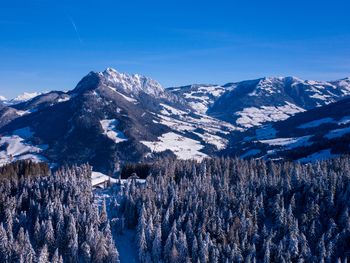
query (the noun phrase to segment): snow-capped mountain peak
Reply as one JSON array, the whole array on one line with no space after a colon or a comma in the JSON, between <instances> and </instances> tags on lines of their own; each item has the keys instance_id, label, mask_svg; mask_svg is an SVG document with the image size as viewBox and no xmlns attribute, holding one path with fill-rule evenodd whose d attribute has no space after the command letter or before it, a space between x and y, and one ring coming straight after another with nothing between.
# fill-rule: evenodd
<instances>
[{"instance_id":1,"label":"snow-capped mountain peak","mask_svg":"<svg viewBox=\"0 0 350 263\"><path fill-rule=\"evenodd\" d=\"M141 92L143 92L153 96L161 96L164 92L164 88L156 81L150 78L137 74L131 74L121 73L116 70L112 68L108 68L104 71L99 73L103 80L107 86L111 86L116 89L127 93L138 94Z\"/></svg>"},{"instance_id":2,"label":"snow-capped mountain peak","mask_svg":"<svg viewBox=\"0 0 350 263\"><path fill-rule=\"evenodd\" d=\"M0 102L4 103L6 105L12 105L17 104L28 101L42 94L43 93L37 92L25 92L12 99L8 99L5 97L0 95Z\"/></svg>"},{"instance_id":3,"label":"snow-capped mountain peak","mask_svg":"<svg viewBox=\"0 0 350 263\"><path fill-rule=\"evenodd\" d=\"M15 103L17 103L27 101L31 99L40 95L42 94L39 92L25 92L12 99L11 101Z\"/></svg>"}]
</instances>

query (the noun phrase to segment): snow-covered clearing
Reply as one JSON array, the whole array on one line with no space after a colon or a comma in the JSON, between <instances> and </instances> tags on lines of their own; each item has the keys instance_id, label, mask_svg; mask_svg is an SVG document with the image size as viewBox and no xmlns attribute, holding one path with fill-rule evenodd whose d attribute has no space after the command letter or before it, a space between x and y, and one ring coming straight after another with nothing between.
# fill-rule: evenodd
<instances>
[{"instance_id":1,"label":"snow-covered clearing","mask_svg":"<svg viewBox=\"0 0 350 263\"><path fill-rule=\"evenodd\" d=\"M65 102L70 100L71 99L70 96L67 96L63 98L60 98L56 101L59 103Z\"/></svg>"},{"instance_id":2,"label":"snow-covered clearing","mask_svg":"<svg viewBox=\"0 0 350 263\"><path fill-rule=\"evenodd\" d=\"M23 116L31 113L37 112L37 109L33 109L24 111L20 110L16 110L16 114L19 116Z\"/></svg>"},{"instance_id":3,"label":"snow-covered clearing","mask_svg":"<svg viewBox=\"0 0 350 263\"><path fill-rule=\"evenodd\" d=\"M199 113L203 114L207 112L208 108L208 106L207 106L205 101L203 100L204 101L194 102L195 101L189 102L189 104L191 107L192 108Z\"/></svg>"},{"instance_id":4,"label":"snow-covered clearing","mask_svg":"<svg viewBox=\"0 0 350 263\"><path fill-rule=\"evenodd\" d=\"M104 119L106 120L101 120L100 123L104 131L104 133L105 135L116 143L119 143L128 140L124 134L124 133L116 129L117 126L119 122L115 119Z\"/></svg>"},{"instance_id":5,"label":"snow-covered clearing","mask_svg":"<svg viewBox=\"0 0 350 263\"><path fill-rule=\"evenodd\" d=\"M207 143L208 144L214 145L218 150L224 149L226 146L228 142L229 141L225 139L218 136L207 133L200 134L202 133L192 132L203 139L203 141Z\"/></svg>"},{"instance_id":6,"label":"snow-covered clearing","mask_svg":"<svg viewBox=\"0 0 350 263\"><path fill-rule=\"evenodd\" d=\"M324 101L326 101L326 105L327 104L335 101L333 100L331 95L324 94L320 94L316 93L311 95L310 94L310 98L313 98L318 99Z\"/></svg>"},{"instance_id":7,"label":"snow-covered clearing","mask_svg":"<svg viewBox=\"0 0 350 263\"><path fill-rule=\"evenodd\" d=\"M219 151L227 145L228 141L226 138L228 134L234 130L239 130L242 128L237 128L230 124L225 122L216 120L208 116L200 114L191 115L186 112L177 109L168 105L162 104L160 105L163 107L162 114L152 113L156 118L152 121L155 123L159 123L169 127L172 130L177 132L171 132L164 134L158 138L158 140L154 142L150 141L140 141L154 152L161 152L167 150L171 151L180 159L195 159L200 160L208 156L199 150L204 148L203 144L210 144L215 146ZM201 137L201 140L191 139L191 134Z\"/></svg>"},{"instance_id":8,"label":"snow-covered clearing","mask_svg":"<svg viewBox=\"0 0 350 263\"><path fill-rule=\"evenodd\" d=\"M36 146L29 143L24 140L26 139L17 135L13 135L11 136L2 136L0 139L0 166L14 161L28 159L37 162L44 161L47 159L40 155L38 154L49 147L46 145L40 145ZM30 130L25 128L16 131L25 137L27 136L31 136Z\"/></svg>"},{"instance_id":9,"label":"snow-covered clearing","mask_svg":"<svg viewBox=\"0 0 350 263\"><path fill-rule=\"evenodd\" d=\"M199 114L200 115L196 115L196 118L188 115L177 115L175 119L175 117L168 116L161 114L154 114L159 118L158 122L169 127L178 131L192 131L198 128L202 129L210 133L218 133L227 134L234 130L239 130L232 125L228 123L223 121L219 121L208 116Z\"/></svg>"},{"instance_id":10,"label":"snow-covered clearing","mask_svg":"<svg viewBox=\"0 0 350 263\"><path fill-rule=\"evenodd\" d=\"M122 234L115 233L117 231L112 231L114 241L115 241L117 249L119 253L119 259L121 263L135 263L139 262L135 237L136 235L136 230L125 229ZM111 211L109 205L112 200L116 200L119 204L120 193L125 185L131 183L130 179L117 180L112 177L110 181L112 184L108 188L102 189L97 188L93 190L95 202L101 209L104 201L106 203L108 218L110 220L114 219L113 215L115 211ZM110 177L102 173L98 172L92 172L92 184L96 183L100 180L109 180ZM145 183L145 179L136 179L137 186L141 186ZM121 184L114 184L118 181Z\"/></svg>"},{"instance_id":11,"label":"snow-covered clearing","mask_svg":"<svg viewBox=\"0 0 350 263\"><path fill-rule=\"evenodd\" d=\"M197 141L172 132L164 134L157 139L159 140L154 142L148 141L140 141L149 148L150 148L152 152L162 152L168 150L172 151L179 159L192 159L201 160L208 156L200 151L204 147Z\"/></svg>"},{"instance_id":12,"label":"snow-covered clearing","mask_svg":"<svg viewBox=\"0 0 350 263\"><path fill-rule=\"evenodd\" d=\"M269 78L264 78L260 80L254 91L248 94L248 96L259 96L263 95L266 96L270 96L276 93L281 92L275 87L276 85L276 81L277 83L283 80L281 79L283 78L271 78L267 77Z\"/></svg>"},{"instance_id":13,"label":"snow-covered clearing","mask_svg":"<svg viewBox=\"0 0 350 263\"><path fill-rule=\"evenodd\" d=\"M266 140L260 140L259 142L273 146L281 146L286 148L289 149L295 148L303 146L308 146L312 144L308 141L310 140L311 136L302 136L304 137L290 138L278 138Z\"/></svg>"},{"instance_id":14,"label":"snow-covered clearing","mask_svg":"<svg viewBox=\"0 0 350 263\"><path fill-rule=\"evenodd\" d=\"M224 93L226 89L223 87L215 85L213 86L206 86L194 85L193 84L192 89L194 89L188 92L182 94L188 101L190 106L199 113L204 114L206 113L210 105L214 103L214 101L213 97L216 98L220 96Z\"/></svg>"},{"instance_id":15,"label":"snow-covered clearing","mask_svg":"<svg viewBox=\"0 0 350 263\"><path fill-rule=\"evenodd\" d=\"M187 113L183 111L170 106L162 103L159 104L163 107L163 110L161 110L161 113L168 116L173 115L183 115L187 114Z\"/></svg>"},{"instance_id":16,"label":"snow-covered clearing","mask_svg":"<svg viewBox=\"0 0 350 263\"><path fill-rule=\"evenodd\" d=\"M266 122L274 122L287 119L291 116L296 114L296 113L305 111L305 110L291 103L287 102L282 106L263 106L259 108L257 107L252 107L246 108L241 111L234 113L240 117L236 121L237 124L241 126L246 128L250 128L256 126L258 126Z\"/></svg>"}]
</instances>

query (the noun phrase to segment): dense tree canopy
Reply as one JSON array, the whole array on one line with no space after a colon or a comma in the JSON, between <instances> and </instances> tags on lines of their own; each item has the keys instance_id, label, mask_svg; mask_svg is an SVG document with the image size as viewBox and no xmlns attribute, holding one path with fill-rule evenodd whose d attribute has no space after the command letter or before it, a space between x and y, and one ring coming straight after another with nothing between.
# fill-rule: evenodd
<instances>
[{"instance_id":1,"label":"dense tree canopy","mask_svg":"<svg viewBox=\"0 0 350 263\"><path fill-rule=\"evenodd\" d=\"M51 174L43 167L37 166L39 176L33 176L35 172L22 172L35 169L15 164L0 171L11 171L16 176L0 176L0 252L0 262L119 262L119 255L112 237L126 228L135 229L138 255L140 262L216 262L220 263L237 262L345 262L350 256L350 157L302 165L297 163L256 160L245 161L238 159L207 159L202 162L164 159L148 167L150 174L144 184L134 179L109 191L110 198L102 203L100 212L93 197L91 185L91 168L86 165L79 167L63 168Z\"/></svg>"},{"instance_id":2,"label":"dense tree canopy","mask_svg":"<svg viewBox=\"0 0 350 263\"><path fill-rule=\"evenodd\" d=\"M118 262L118 252L114 244L108 219L102 223L98 209L94 203L91 186L91 168L87 166L64 168L59 170L53 174L48 175L45 165L24 162L6 166L0 170L0 219L0 262L38 262L42 263L51 262L57 263L62 262ZM35 175L45 174L48 176L26 176ZM18 176L10 176L13 172Z\"/></svg>"},{"instance_id":3,"label":"dense tree canopy","mask_svg":"<svg viewBox=\"0 0 350 263\"><path fill-rule=\"evenodd\" d=\"M245 161L237 159L215 159L205 160L201 163L190 161L163 160L153 167L144 187L137 187L134 182L125 189L123 203L115 208L123 211L127 226L136 227L140 262L316 262L341 262L350 256L350 219L349 215L350 197L350 158L340 158L334 160L304 165L286 162Z\"/></svg>"}]
</instances>

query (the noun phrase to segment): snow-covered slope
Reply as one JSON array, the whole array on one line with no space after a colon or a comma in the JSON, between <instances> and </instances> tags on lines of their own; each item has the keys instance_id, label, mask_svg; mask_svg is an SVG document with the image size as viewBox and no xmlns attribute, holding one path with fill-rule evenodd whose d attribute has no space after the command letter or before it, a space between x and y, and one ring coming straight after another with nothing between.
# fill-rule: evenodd
<instances>
[{"instance_id":1,"label":"snow-covered slope","mask_svg":"<svg viewBox=\"0 0 350 263\"><path fill-rule=\"evenodd\" d=\"M316 160L333 157L343 154L350 154L350 99L346 99L297 114L284 121L280 121L272 124L253 128L242 134L232 139L231 147L228 151L232 154L247 158L255 157L258 158L262 157L272 159L284 158L306 162L312 160Z\"/></svg>"},{"instance_id":2,"label":"snow-covered slope","mask_svg":"<svg viewBox=\"0 0 350 263\"><path fill-rule=\"evenodd\" d=\"M42 94L43 93L37 92L25 92L19 95L14 98L10 99L5 98L7 97L1 96L0 97L0 102L1 102L8 106L17 104L28 101Z\"/></svg>"},{"instance_id":3,"label":"snow-covered slope","mask_svg":"<svg viewBox=\"0 0 350 263\"><path fill-rule=\"evenodd\" d=\"M226 91L226 88L221 86L217 85L194 84L189 86L168 88L168 90L173 93L185 99L192 108L199 113L205 114L210 106Z\"/></svg>"},{"instance_id":4,"label":"snow-covered slope","mask_svg":"<svg viewBox=\"0 0 350 263\"><path fill-rule=\"evenodd\" d=\"M10 101L17 103L27 101L35 97L40 95L42 93L37 92L27 93L29 92L24 92L24 93L19 95Z\"/></svg>"},{"instance_id":5,"label":"snow-covered slope","mask_svg":"<svg viewBox=\"0 0 350 263\"><path fill-rule=\"evenodd\" d=\"M350 79L346 79L335 81L326 82L302 80L295 77L281 77L277 78L265 78L254 80L235 83L231 84L229 90L217 99L213 105L208 109L208 115L230 122L243 128L248 128L261 125L268 122L272 122L284 120L297 113L334 102L350 95Z\"/></svg>"},{"instance_id":6,"label":"snow-covered slope","mask_svg":"<svg viewBox=\"0 0 350 263\"><path fill-rule=\"evenodd\" d=\"M183 159L201 159L220 154L238 154L245 157L254 156L277 158L283 156L294 158L286 154L300 148L300 146L314 147L318 125L334 125L333 129L326 130L322 137L325 141L334 141L344 137L348 133L346 117L350 119L350 113L340 120L337 111L332 116L325 114L320 118L313 116L306 122L299 122L298 133L282 133L283 127L278 126L282 119L293 120L294 115L303 116L312 109L326 105L350 95L350 79L326 82L306 81L294 77L278 78L266 78L219 85L194 85L165 89L156 81L142 75L121 73L111 68L101 72L91 72L80 81L75 88L67 92L55 91L42 94L26 94L15 99L16 103L8 104L0 103L0 132L2 141L0 147L4 162L25 156L40 160L44 158L53 163L90 163L98 171L107 173L113 170L116 161L129 162L150 161L160 157L168 156ZM17 134L24 129L30 130L32 135L25 137L25 133ZM319 151L328 149L318 147ZM294 123L286 126L295 127Z\"/></svg>"},{"instance_id":7,"label":"snow-covered slope","mask_svg":"<svg viewBox=\"0 0 350 263\"><path fill-rule=\"evenodd\" d=\"M129 94L133 94L134 95L143 92L156 97L162 96L165 94L164 89L158 82L147 77L137 74L130 75L125 73L120 73L114 69L108 68L104 71L99 73L104 81L106 85L111 86L117 90L121 90Z\"/></svg>"},{"instance_id":8,"label":"snow-covered slope","mask_svg":"<svg viewBox=\"0 0 350 263\"><path fill-rule=\"evenodd\" d=\"M103 129L104 133L108 138L112 139L115 143L119 143L127 140L127 139L123 133L122 131L117 130L118 122L119 124L118 120L114 119L105 120L101 120L100 122Z\"/></svg>"},{"instance_id":9,"label":"snow-covered slope","mask_svg":"<svg viewBox=\"0 0 350 263\"><path fill-rule=\"evenodd\" d=\"M226 147L230 133L237 129L232 125L193 110L183 99L165 89L157 82L146 77L121 73L109 68L102 72L91 72L81 80L73 90L66 92L52 92L40 95L28 101L11 106L13 110L22 114L0 128L0 132L7 136L15 130L28 126L33 132L33 141L50 146L40 153L51 162L58 163L90 163L100 171L107 172L113 168L115 160L127 162L145 160L151 160L160 156L172 156L184 159L200 159L213 154Z\"/></svg>"},{"instance_id":10,"label":"snow-covered slope","mask_svg":"<svg viewBox=\"0 0 350 263\"><path fill-rule=\"evenodd\" d=\"M33 136L33 132L31 131L29 127L24 127L24 128L16 130L11 135L5 136L0 136L0 166L8 163L14 161L26 159L29 159L33 161L46 161L46 158L39 154L43 151L47 149L47 145L36 145L30 140Z\"/></svg>"},{"instance_id":11,"label":"snow-covered slope","mask_svg":"<svg viewBox=\"0 0 350 263\"><path fill-rule=\"evenodd\" d=\"M301 108L294 104L290 103L286 101L284 105L274 106L249 107L245 108L241 111L236 112L234 115L239 117L236 120L236 124L240 126L245 128L249 128L261 125L268 122L274 122L287 119L291 116L295 115L297 113L305 111L303 108Z\"/></svg>"}]
</instances>

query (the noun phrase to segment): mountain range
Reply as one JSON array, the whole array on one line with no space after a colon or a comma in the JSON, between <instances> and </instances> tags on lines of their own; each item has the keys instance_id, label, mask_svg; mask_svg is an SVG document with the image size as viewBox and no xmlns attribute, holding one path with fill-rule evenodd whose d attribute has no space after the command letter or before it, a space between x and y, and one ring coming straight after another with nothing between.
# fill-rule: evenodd
<instances>
[{"instance_id":1,"label":"mountain range","mask_svg":"<svg viewBox=\"0 0 350 263\"><path fill-rule=\"evenodd\" d=\"M115 161L126 162L151 161L161 157L172 156L182 159L201 159L217 155L277 159L284 158L292 160L308 161L320 158L327 158L349 152L350 116L350 103L350 78L333 81L308 81L293 77L264 78L220 85L198 84L180 87L163 88L158 82L147 77L136 74L132 75L121 73L108 67L104 72L91 72L80 81L75 88L67 92L53 91L40 94L29 94L13 100L0 99L0 165L14 160L27 159L48 161L52 166L75 163L90 163L96 170L108 173L114 169Z\"/></svg>"}]
</instances>

